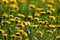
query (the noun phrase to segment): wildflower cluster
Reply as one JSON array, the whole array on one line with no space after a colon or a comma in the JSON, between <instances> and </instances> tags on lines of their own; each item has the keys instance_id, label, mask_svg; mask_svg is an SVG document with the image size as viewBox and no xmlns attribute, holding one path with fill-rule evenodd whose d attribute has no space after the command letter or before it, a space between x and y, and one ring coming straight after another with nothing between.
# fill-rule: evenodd
<instances>
[{"instance_id":1,"label":"wildflower cluster","mask_svg":"<svg viewBox=\"0 0 60 40\"><path fill-rule=\"evenodd\" d=\"M60 0L0 0L0 40L59 40L60 38Z\"/></svg>"}]
</instances>

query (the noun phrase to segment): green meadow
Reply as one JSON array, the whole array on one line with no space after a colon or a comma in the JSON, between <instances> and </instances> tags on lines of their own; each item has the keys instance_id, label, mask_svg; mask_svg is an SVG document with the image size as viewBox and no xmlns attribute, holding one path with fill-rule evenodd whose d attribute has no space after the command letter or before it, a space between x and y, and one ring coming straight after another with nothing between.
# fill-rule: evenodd
<instances>
[{"instance_id":1,"label":"green meadow","mask_svg":"<svg viewBox=\"0 0 60 40\"><path fill-rule=\"evenodd\" d=\"M0 40L60 40L60 0L0 0Z\"/></svg>"}]
</instances>

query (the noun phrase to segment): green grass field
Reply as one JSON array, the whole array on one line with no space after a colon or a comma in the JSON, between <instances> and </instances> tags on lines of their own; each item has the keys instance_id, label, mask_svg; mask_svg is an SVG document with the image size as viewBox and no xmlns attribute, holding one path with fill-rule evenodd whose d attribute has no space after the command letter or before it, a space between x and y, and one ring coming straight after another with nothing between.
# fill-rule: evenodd
<instances>
[{"instance_id":1,"label":"green grass field","mask_svg":"<svg viewBox=\"0 0 60 40\"><path fill-rule=\"evenodd\" d=\"M0 0L0 40L60 40L60 0Z\"/></svg>"}]
</instances>

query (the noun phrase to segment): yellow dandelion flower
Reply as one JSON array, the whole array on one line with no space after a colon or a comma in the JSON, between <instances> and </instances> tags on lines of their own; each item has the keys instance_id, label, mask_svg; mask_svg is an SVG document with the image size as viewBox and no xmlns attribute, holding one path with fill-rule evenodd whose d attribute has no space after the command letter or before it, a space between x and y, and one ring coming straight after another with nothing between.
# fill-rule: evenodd
<instances>
[{"instance_id":1,"label":"yellow dandelion flower","mask_svg":"<svg viewBox=\"0 0 60 40\"><path fill-rule=\"evenodd\" d=\"M33 19L32 15L28 15L28 18Z\"/></svg>"},{"instance_id":2,"label":"yellow dandelion flower","mask_svg":"<svg viewBox=\"0 0 60 40\"><path fill-rule=\"evenodd\" d=\"M60 28L60 25L56 25L56 28Z\"/></svg>"},{"instance_id":3,"label":"yellow dandelion flower","mask_svg":"<svg viewBox=\"0 0 60 40\"><path fill-rule=\"evenodd\" d=\"M39 21L40 24L46 24L46 21Z\"/></svg>"},{"instance_id":4,"label":"yellow dandelion flower","mask_svg":"<svg viewBox=\"0 0 60 40\"><path fill-rule=\"evenodd\" d=\"M31 8L35 8L35 5L31 4L28 6Z\"/></svg>"},{"instance_id":5,"label":"yellow dandelion flower","mask_svg":"<svg viewBox=\"0 0 60 40\"><path fill-rule=\"evenodd\" d=\"M25 15L19 13L17 16L19 16L25 18Z\"/></svg>"},{"instance_id":6,"label":"yellow dandelion flower","mask_svg":"<svg viewBox=\"0 0 60 40\"><path fill-rule=\"evenodd\" d=\"M20 10L19 9L19 7L17 6L13 9L16 11Z\"/></svg>"},{"instance_id":7,"label":"yellow dandelion flower","mask_svg":"<svg viewBox=\"0 0 60 40\"><path fill-rule=\"evenodd\" d=\"M26 25L20 24L19 24L18 27L22 27L22 28Z\"/></svg>"},{"instance_id":8,"label":"yellow dandelion flower","mask_svg":"<svg viewBox=\"0 0 60 40\"><path fill-rule=\"evenodd\" d=\"M52 5L51 4L47 4L48 9L49 8L52 8Z\"/></svg>"},{"instance_id":9,"label":"yellow dandelion flower","mask_svg":"<svg viewBox=\"0 0 60 40\"><path fill-rule=\"evenodd\" d=\"M28 21L27 24L30 25L32 24Z\"/></svg>"},{"instance_id":10,"label":"yellow dandelion flower","mask_svg":"<svg viewBox=\"0 0 60 40\"><path fill-rule=\"evenodd\" d=\"M11 2L16 3L18 1L14 0L8 0Z\"/></svg>"},{"instance_id":11,"label":"yellow dandelion flower","mask_svg":"<svg viewBox=\"0 0 60 40\"><path fill-rule=\"evenodd\" d=\"M40 17L38 22L42 20Z\"/></svg>"},{"instance_id":12,"label":"yellow dandelion flower","mask_svg":"<svg viewBox=\"0 0 60 40\"><path fill-rule=\"evenodd\" d=\"M54 0L50 0L47 2L55 3Z\"/></svg>"},{"instance_id":13,"label":"yellow dandelion flower","mask_svg":"<svg viewBox=\"0 0 60 40\"><path fill-rule=\"evenodd\" d=\"M5 13L3 13L2 17L7 17L9 16Z\"/></svg>"},{"instance_id":14,"label":"yellow dandelion flower","mask_svg":"<svg viewBox=\"0 0 60 40\"><path fill-rule=\"evenodd\" d=\"M8 3L8 0L2 0L3 3Z\"/></svg>"},{"instance_id":15,"label":"yellow dandelion flower","mask_svg":"<svg viewBox=\"0 0 60 40\"><path fill-rule=\"evenodd\" d=\"M29 35L25 32L23 32L22 35L26 37Z\"/></svg>"},{"instance_id":16,"label":"yellow dandelion flower","mask_svg":"<svg viewBox=\"0 0 60 40\"><path fill-rule=\"evenodd\" d=\"M45 24L44 20L43 22L42 20L42 24Z\"/></svg>"},{"instance_id":17,"label":"yellow dandelion flower","mask_svg":"<svg viewBox=\"0 0 60 40\"><path fill-rule=\"evenodd\" d=\"M16 36L14 37L19 38L20 34L21 33L17 33L15 34Z\"/></svg>"},{"instance_id":18,"label":"yellow dandelion flower","mask_svg":"<svg viewBox=\"0 0 60 40\"><path fill-rule=\"evenodd\" d=\"M54 33L52 32L54 31L50 30L45 31L49 33L49 34Z\"/></svg>"},{"instance_id":19,"label":"yellow dandelion flower","mask_svg":"<svg viewBox=\"0 0 60 40\"><path fill-rule=\"evenodd\" d=\"M23 25L28 25L27 22L23 22Z\"/></svg>"},{"instance_id":20,"label":"yellow dandelion flower","mask_svg":"<svg viewBox=\"0 0 60 40\"><path fill-rule=\"evenodd\" d=\"M51 14L53 13L49 10L47 10L47 14Z\"/></svg>"},{"instance_id":21,"label":"yellow dandelion flower","mask_svg":"<svg viewBox=\"0 0 60 40\"><path fill-rule=\"evenodd\" d=\"M43 34L43 32L41 31L37 31L38 34L42 36Z\"/></svg>"},{"instance_id":22,"label":"yellow dandelion flower","mask_svg":"<svg viewBox=\"0 0 60 40\"><path fill-rule=\"evenodd\" d=\"M44 10L43 8L37 8L35 9L39 11Z\"/></svg>"},{"instance_id":23,"label":"yellow dandelion flower","mask_svg":"<svg viewBox=\"0 0 60 40\"><path fill-rule=\"evenodd\" d=\"M44 23L42 22L44 21L39 21L40 24Z\"/></svg>"},{"instance_id":24,"label":"yellow dandelion flower","mask_svg":"<svg viewBox=\"0 0 60 40\"><path fill-rule=\"evenodd\" d=\"M49 16L49 18L55 20L57 18L54 16Z\"/></svg>"},{"instance_id":25,"label":"yellow dandelion flower","mask_svg":"<svg viewBox=\"0 0 60 40\"><path fill-rule=\"evenodd\" d=\"M20 19L18 22L18 24L23 24Z\"/></svg>"},{"instance_id":26,"label":"yellow dandelion flower","mask_svg":"<svg viewBox=\"0 0 60 40\"><path fill-rule=\"evenodd\" d=\"M46 19L44 22L45 25L49 23L48 22Z\"/></svg>"},{"instance_id":27,"label":"yellow dandelion flower","mask_svg":"<svg viewBox=\"0 0 60 40\"><path fill-rule=\"evenodd\" d=\"M24 31L25 30L18 30L18 31L21 35Z\"/></svg>"},{"instance_id":28,"label":"yellow dandelion flower","mask_svg":"<svg viewBox=\"0 0 60 40\"><path fill-rule=\"evenodd\" d=\"M49 25L49 27L53 28L57 27L54 25Z\"/></svg>"},{"instance_id":29,"label":"yellow dandelion flower","mask_svg":"<svg viewBox=\"0 0 60 40\"><path fill-rule=\"evenodd\" d=\"M35 16L40 16L40 14L36 12L34 15Z\"/></svg>"},{"instance_id":30,"label":"yellow dandelion flower","mask_svg":"<svg viewBox=\"0 0 60 40\"><path fill-rule=\"evenodd\" d=\"M0 34L3 34L4 32L4 30L0 30Z\"/></svg>"},{"instance_id":31,"label":"yellow dandelion flower","mask_svg":"<svg viewBox=\"0 0 60 40\"><path fill-rule=\"evenodd\" d=\"M8 6L13 7L15 7L13 8L18 7L17 4L11 4Z\"/></svg>"},{"instance_id":32,"label":"yellow dandelion flower","mask_svg":"<svg viewBox=\"0 0 60 40\"><path fill-rule=\"evenodd\" d=\"M55 8L51 8L49 9L53 12L55 12Z\"/></svg>"},{"instance_id":33,"label":"yellow dandelion flower","mask_svg":"<svg viewBox=\"0 0 60 40\"><path fill-rule=\"evenodd\" d=\"M9 18L14 18L14 16L13 15L9 15Z\"/></svg>"},{"instance_id":34,"label":"yellow dandelion flower","mask_svg":"<svg viewBox=\"0 0 60 40\"><path fill-rule=\"evenodd\" d=\"M4 21L1 23L6 24L11 23L8 21Z\"/></svg>"},{"instance_id":35,"label":"yellow dandelion flower","mask_svg":"<svg viewBox=\"0 0 60 40\"><path fill-rule=\"evenodd\" d=\"M39 19L40 18L36 17L33 19L39 21Z\"/></svg>"},{"instance_id":36,"label":"yellow dandelion flower","mask_svg":"<svg viewBox=\"0 0 60 40\"><path fill-rule=\"evenodd\" d=\"M8 34L3 34L3 37L7 37Z\"/></svg>"},{"instance_id":37,"label":"yellow dandelion flower","mask_svg":"<svg viewBox=\"0 0 60 40\"><path fill-rule=\"evenodd\" d=\"M16 18L14 19L19 21L21 19L18 17L14 17Z\"/></svg>"},{"instance_id":38,"label":"yellow dandelion flower","mask_svg":"<svg viewBox=\"0 0 60 40\"><path fill-rule=\"evenodd\" d=\"M47 13L45 12L40 12L40 14L44 15L45 14Z\"/></svg>"},{"instance_id":39,"label":"yellow dandelion flower","mask_svg":"<svg viewBox=\"0 0 60 40\"><path fill-rule=\"evenodd\" d=\"M15 20L15 23L18 23L19 20Z\"/></svg>"},{"instance_id":40,"label":"yellow dandelion flower","mask_svg":"<svg viewBox=\"0 0 60 40\"><path fill-rule=\"evenodd\" d=\"M14 34L10 36L13 38L15 38L17 36Z\"/></svg>"},{"instance_id":41,"label":"yellow dandelion flower","mask_svg":"<svg viewBox=\"0 0 60 40\"><path fill-rule=\"evenodd\" d=\"M60 0L57 1L60 2Z\"/></svg>"},{"instance_id":42,"label":"yellow dandelion flower","mask_svg":"<svg viewBox=\"0 0 60 40\"><path fill-rule=\"evenodd\" d=\"M57 39L60 39L60 36L56 36Z\"/></svg>"},{"instance_id":43,"label":"yellow dandelion flower","mask_svg":"<svg viewBox=\"0 0 60 40\"><path fill-rule=\"evenodd\" d=\"M16 13L16 10L12 10L10 11L13 15L15 11Z\"/></svg>"},{"instance_id":44,"label":"yellow dandelion flower","mask_svg":"<svg viewBox=\"0 0 60 40\"><path fill-rule=\"evenodd\" d=\"M37 28L39 26L37 25L30 25L34 28Z\"/></svg>"},{"instance_id":45,"label":"yellow dandelion flower","mask_svg":"<svg viewBox=\"0 0 60 40\"><path fill-rule=\"evenodd\" d=\"M15 19L13 18L11 19L10 20L10 21L15 22Z\"/></svg>"}]
</instances>

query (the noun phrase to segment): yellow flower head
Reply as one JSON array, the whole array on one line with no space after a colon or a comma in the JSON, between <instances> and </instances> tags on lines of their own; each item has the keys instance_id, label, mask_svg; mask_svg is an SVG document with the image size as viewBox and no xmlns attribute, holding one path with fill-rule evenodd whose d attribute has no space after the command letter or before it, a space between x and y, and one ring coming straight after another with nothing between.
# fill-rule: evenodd
<instances>
[{"instance_id":1,"label":"yellow flower head","mask_svg":"<svg viewBox=\"0 0 60 40\"><path fill-rule=\"evenodd\" d=\"M18 17L14 17L16 18L14 19L19 21L21 19Z\"/></svg>"},{"instance_id":2,"label":"yellow flower head","mask_svg":"<svg viewBox=\"0 0 60 40\"><path fill-rule=\"evenodd\" d=\"M7 37L8 34L3 34L4 37Z\"/></svg>"},{"instance_id":3,"label":"yellow flower head","mask_svg":"<svg viewBox=\"0 0 60 40\"><path fill-rule=\"evenodd\" d=\"M35 5L31 4L28 6L31 8L35 8Z\"/></svg>"},{"instance_id":4,"label":"yellow flower head","mask_svg":"<svg viewBox=\"0 0 60 40\"><path fill-rule=\"evenodd\" d=\"M23 32L22 35L26 37L29 35L25 32Z\"/></svg>"},{"instance_id":5,"label":"yellow flower head","mask_svg":"<svg viewBox=\"0 0 60 40\"><path fill-rule=\"evenodd\" d=\"M6 21L1 22L4 24L9 24L11 22L4 20Z\"/></svg>"},{"instance_id":6,"label":"yellow flower head","mask_svg":"<svg viewBox=\"0 0 60 40\"><path fill-rule=\"evenodd\" d=\"M37 28L39 26L37 25L30 25L34 28Z\"/></svg>"},{"instance_id":7,"label":"yellow flower head","mask_svg":"<svg viewBox=\"0 0 60 40\"><path fill-rule=\"evenodd\" d=\"M44 21L39 21L40 24L44 23L42 22Z\"/></svg>"},{"instance_id":8,"label":"yellow flower head","mask_svg":"<svg viewBox=\"0 0 60 40\"><path fill-rule=\"evenodd\" d=\"M43 34L43 32L41 31L37 31L38 34L42 36Z\"/></svg>"},{"instance_id":9,"label":"yellow flower head","mask_svg":"<svg viewBox=\"0 0 60 40\"><path fill-rule=\"evenodd\" d=\"M26 25L22 24L20 24L17 26L21 28L22 26L22 28Z\"/></svg>"},{"instance_id":10,"label":"yellow flower head","mask_svg":"<svg viewBox=\"0 0 60 40\"><path fill-rule=\"evenodd\" d=\"M47 13L45 12L40 12L40 14L44 15L45 14Z\"/></svg>"},{"instance_id":11,"label":"yellow flower head","mask_svg":"<svg viewBox=\"0 0 60 40\"><path fill-rule=\"evenodd\" d=\"M18 25L23 24L21 20L19 20L18 23Z\"/></svg>"},{"instance_id":12,"label":"yellow flower head","mask_svg":"<svg viewBox=\"0 0 60 40\"><path fill-rule=\"evenodd\" d=\"M9 11L13 14L17 11L15 10L14 10Z\"/></svg>"},{"instance_id":13,"label":"yellow flower head","mask_svg":"<svg viewBox=\"0 0 60 40\"><path fill-rule=\"evenodd\" d=\"M40 24L45 24L45 21L39 21Z\"/></svg>"},{"instance_id":14,"label":"yellow flower head","mask_svg":"<svg viewBox=\"0 0 60 40\"><path fill-rule=\"evenodd\" d=\"M44 10L43 8L37 8L35 9L39 11Z\"/></svg>"},{"instance_id":15,"label":"yellow flower head","mask_svg":"<svg viewBox=\"0 0 60 40\"><path fill-rule=\"evenodd\" d=\"M19 13L17 16L19 16L25 18L25 15Z\"/></svg>"},{"instance_id":16,"label":"yellow flower head","mask_svg":"<svg viewBox=\"0 0 60 40\"><path fill-rule=\"evenodd\" d=\"M3 34L4 32L4 30L0 30L0 34Z\"/></svg>"},{"instance_id":17,"label":"yellow flower head","mask_svg":"<svg viewBox=\"0 0 60 40\"><path fill-rule=\"evenodd\" d=\"M7 17L9 16L5 13L3 13L2 17Z\"/></svg>"},{"instance_id":18,"label":"yellow flower head","mask_svg":"<svg viewBox=\"0 0 60 40\"><path fill-rule=\"evenodd\" d=\"M60 2L60 0L57 1Z\"/></svg>"},{"instance_id":19,"label":"yellow flower head","mask_svg":"<svg viewBox=\"0 0 60 40\"><path fill-rule=\"evenodd\" d=\"M36 12L34 15L35 16L40 16L40 14Z\"/></svg>"},{"instance_id":20,"label":"yellow flower head","mask_svg":"<svg viewBox=\"0 0 60 40\"><path fill-rule=\"evenodd\" d=\"M53 13L49 10L47 10L47 14L51 14Z\"/></svg>"},{"instance_id":21,"label":"yellow flower head","mask_svg":"<svg viewBox=\"0 0 60 40\"><path fill-rule=\"evenodd\" d=\"M17 5L14 9L14 10L18 11L19 9Z\"/></svg>"},{"instance_id":22,"label":"yellow flower head","mask_svg":"<svg viewBox=\"0 0 60 40\"><path fill-rule=\"evenodd\" d=\"M9 15L9 18L14 18L14 16L13 15Z\"/></svg>"},{"instance_id":23,"label":"yellow flower head","mask_svg":"<svg viewBox=\"0 0 60 40\"><path fill-rule=\"evenodd\" d=\"M17 36L14 34L10 36L13 38L15 38Z\"/></svg>"},{"instance_id":24,"label":"yellow flower head","mask_svg":"<svg viewBox=\"0 0 60 40\"><path fill-rule=\"evenodd\" d=\"M49 25L50 28L55 28L57 26L53 25Z\"/></svg>"},{"instance_id":25,"label":"yellow flower head","mask_svg":"<svg viewBox=\"0 0 60 40\"><path fill-rule=\"evenodd\" d=\"M2 0L3 3L8 3L8 0Z\"/></svg>"},{"instance_id":26,"label":"yellow flower head","mask_svg":"<svg viewBox=\"0 0 60 40\"><path fill-rule=\"evenodd\" d=\"M56 25L56 28L60 28L60 25Z\"/></svg>"},{"instance_id":27,"label":"yellow flower head","mask_svg":"<svg viewBox=\"0 0 60 40\"><path fill-rule=\"evenodd\" d=\"M23 25L27 25L27 22L23 22Z\"/></svg>"},{"instance_id":28,"label":"yellow flower head","mask_svg":"<svg viewBox=\"0 0 60 40\"><path fill-rule=\"evenodd\" d=\"M18 1L14 0L10 0L10 2L16 3Z\"/></svg>"},{"instance_id":29,"label":"yellow flower head","mask_svg":"<svg viewBox=\"0 0 60 40\"><path fill-rule=\"evenodd\" d=\"M44 22L45 25L49 23L48 22L46 19Z\"/></svg>"},{"instance_id":30,"label":"yellow flower head","mask_svg":"<svg viewBox=\"0 0 60 40\"><path fill-rule=\"evenodd\" d=\"M54 16L49 16L49 18L55 20L57 18Z\"/></svg>"},{"instance_id":31,"label":"yellow flower head","mask_svg":"<svg viewBox=\"0 0 60 40\"><path fill-rule=\"evenodd\" d=\"M18 37L19 39L20 34L21 33L17 33L15 34L17 39Z\"/></svg>"},{"instance_id":32,"label":"yellow flower head","mask_svg":"<svg viewBox=\"0 0 60 40\"><path fill-rule=\"evenodd\" d=\"M28 21L27 24L30 25L32 24Z\"/></svg>"},{"instance_id":33,"label":"yellow flower head","mask_svg":"<svg viewBox=\"0 0 60 40\"><path fill-rule=\"evenodd\" d=\"M28 15L28 18L33 19L32 15Z\"/></svg>"},{"instance_id":34,"label":"yellow flower head","mask_svg":"<svg viewBox=\"0 0 60 40\"><path fill-rule=\"evenodd\" d=\"M18 30L18 31L21 35L24 31L25 30Z\"/></svg>"},{"instance_id":35,"label":"yellow flower head","mask_svg":"<svg viewBox=\"0 0 60 40\"><path fill-rule=\"evenodd\" d=\"M55 3L54 0L48 0L48 2Z\"/></svg>"},{"instance_id":36,"label":"yellow flower head","mask_svg":"<svg viewBox=\"0 0 60 40\"><path fill-rule=\"evenodd\" d=\"M50 33L50 34L54 32L51 30L47 30L46 32Z\"/></svg>"},{"instance_id":37,"label":"yellow flower head","mask_svg":"<svg viewBox=\"0 0 60 40\"><path fill-rule=\"evenodd\" d=\"M51 12L55 12L55 8L50 8Z\"/></svg>"},{"instance_id":38,"label":"yellow flower head","mask_svg":"<svg viewBox=\"0 0 60 40\"><path fill-rule=\"evenodd\" d=\"M39 21L39 19L40 18L36 17L33 19Z\"/></svg>"},{"instance_id":39,"label":"yellow flower head","mask_svg":"<svg viewBox=\"0 0 60 40\"><path fill-rule=\"evenodd\" d=\"M52 5L48 4L47 5L48 8L52 8Z\"/></svg>"},{"instance_id":40,"label":"yellow flower head","mask_svg":"<svg viewBox=\"0 0 60 40\"><path fill-rule=\"evenodd\" d=\"M56 36L57 39L60 39L60 36Z\"/></svg>"},{"instance_id":41,"label":"yellow flower head","mask_svg":"<svg viewBox=\"0 0 60 40\"><path fill-rule=\"evenodd\" d=\"M15 22L15 19L13 18L11 19L10 20L10 21Z\"/></svg>"},{"instance_id":42,"label":"yellow flower head","mask_svg":"<svg viewBox=\"0 0 60 40\"><path fill-rule=\"evenodd\" d=\"M18 7L17 4L11 4L8 6L13 7L15 7L13 8Z\"/></svg>"}]
</instances>

